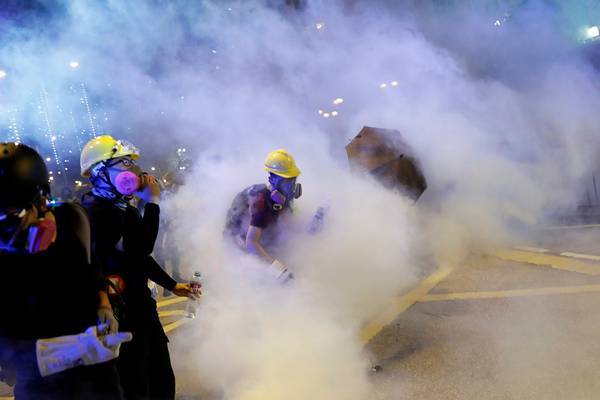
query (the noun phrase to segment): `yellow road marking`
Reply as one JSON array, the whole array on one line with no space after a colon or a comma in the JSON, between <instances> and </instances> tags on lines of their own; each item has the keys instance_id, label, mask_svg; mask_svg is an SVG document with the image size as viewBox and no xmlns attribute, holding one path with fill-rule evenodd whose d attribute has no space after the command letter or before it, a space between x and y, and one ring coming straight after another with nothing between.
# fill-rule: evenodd
<instances>
[{"instance_id":1,"label":"yellow road marking","mask_svg":"<svg viewBox=\"0 0 600 400\"><path fill-rule=\"evenodd\" d=\"M503 298L533 296L570 294L587 293L600 292L600 284L594 285L583 285L575 286L553 287L526 289L496 291L474 292L451 293L441 294L428 294L420 299L419 302L444 301L478 299L486 299Z\"/></svg>"},{"instance_id":2,"label":"yellow road marking","mask_svg":"<svg viewBox=\"0 0 600 400\"><path fill-rule=\"evenodd\" d=\"M187 314L185 310L169 310L165 311L159 311L158 314L159 317L180 316L184 316Z\"/></svg>"},{"instance_id":3,"label":"yellow road marking","mask_svg":"<svg viewBox=\"0 0 600 400\"><path fill-rule=\"evenodd\" d=\"M175 298L164 300L157 302L157 308L159 308L171 305L176 304L187 301L189 299L186 297L175 297Z\"/></svg>"},{"instance_id":4,"label":"yellow road marking","mask_svg":"<svg viewBox=\"0 0 600 400\"><path fill-rule=\"evenodd\" d=\"M163 326L164 332L168 333L181 326L187 323L192 319L190 318L183 318L171 323Z\"/></svg>"},{"instance_id":5,"label":"yellow road marking","mask_svg":"<svg viewBox=\"0 0 600 400\"><path fill-rule=\"evenodd\" d=\"M382 313L375 318L364 325L360 333L361 342L365 345L371 341L383 328L391 323L396 319L398 315L405 311L425 295L440 282L448 276L452 269L449 267L441 267L425 279L416 287L406 294L397 299L394 303L389 305Z\"/></svg>"},{"instance_id":6,"label":"yellow road marking","mask_svg":"<svg viewBox=\"0 0 600 400\"><path fill-rule=\"evenodd\" d=\"M530 264L549 267L556 269L563 270L591 275L600 275L600 264L587 263L554 255L534 253L520 250L514 250L501 250L495 251L492 255L498 258L509 261L513 261Z\"/></svg>"}]
</instances>

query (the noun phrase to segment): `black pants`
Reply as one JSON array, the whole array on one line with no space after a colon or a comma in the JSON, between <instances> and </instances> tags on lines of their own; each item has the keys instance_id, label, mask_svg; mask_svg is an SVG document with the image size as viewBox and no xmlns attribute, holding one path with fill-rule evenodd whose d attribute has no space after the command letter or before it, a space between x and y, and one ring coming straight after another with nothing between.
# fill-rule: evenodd
<instances>
[{"instance_id":1,"label":"black pants","mask_svg":"<svg viewBox=\"0 0 600 400\"><path fill-rule=\"evenodd\" d=\"M175 396L175 378L172 368L168 348L168 340L160 323L156 310L150 310L153 312L145 311L143 317L137 312L134 320L124 321L121 327L122 331L130 330L133 335L133 340L122 345L120 355L117 362L122 387L125 395L125 400L173 400ZM128 310L129 314L135 310Z\"/></svg>"},{"instance_id":2,"label":"black pants","mask_svg":"<svg viewBox=\"0 0 600 400\"><path fill-rule=\"evenodd\" d=\"M119 383L119 376L113 361L106 363L74 368L43 378L30 379L17 375L17 383L15 389L15 400L78 400L82 399L91 400L123 400L123 395Z\"/></svg>"}]
</instances>

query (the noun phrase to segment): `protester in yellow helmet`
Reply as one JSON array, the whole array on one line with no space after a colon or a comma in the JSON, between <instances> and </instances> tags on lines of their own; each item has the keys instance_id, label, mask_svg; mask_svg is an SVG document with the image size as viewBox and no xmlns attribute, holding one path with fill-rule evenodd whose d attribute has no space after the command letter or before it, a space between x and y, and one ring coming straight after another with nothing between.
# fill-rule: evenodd
<instances>
[{"instance_id":1,"label":"protester in yellow helmet","mask_svg":"<svg viewBox=\"0 0 600 400\"><path fill-rule=\"evenodd\" d=\"M270 264L270 270L280 281L287 281L293 276L286 266L276 258L277 242L280 236L278 222L281 216L291 212L293 201L301 196L302 190L300 184L296 182L301 172L297 166L291 154L285 150L279 149L269 153L264 163L264 169L269 172L268 180L269 184L259 184L250 186L236 196L228 213L225 234L231 237L238 246L246 251L257 255L266 262Z\"/></svg>"},{"instance_id":2,"label":"protester in yellow helmet","mask_svg":"<svg viewBox=\"0 0 600 400\"><path fill-rule=\"evenodd\" d=\"M123 347L117 363L122 386L126 399L175 399L175 379L170 360L167 344L168 340L159 321L155 303L147 284L149 279L177 295L184 297L195 297L188 284L178 283L169 276L154 259L152 255L159 228L160 207L160 187L156 178L146 172L137 164L140 154L136 147L125 141L106 135L93 139L85 145L81 155L81 173L90 179L93 186L92 191L84 196L83 203L90 217L95 254L111 284L110 295L118 314L121 327L133 333L133 340ZM130 202L135 196L145 203L143 215Z\"/></svg>"}]
</instances>

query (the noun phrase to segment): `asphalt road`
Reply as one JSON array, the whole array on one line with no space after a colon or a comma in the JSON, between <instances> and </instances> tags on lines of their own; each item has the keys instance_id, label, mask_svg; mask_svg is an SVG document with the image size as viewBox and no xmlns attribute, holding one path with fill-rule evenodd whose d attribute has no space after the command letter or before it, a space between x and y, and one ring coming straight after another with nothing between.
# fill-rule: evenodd
<instances>
[{"instance_id":1,"label":"asphalt road","mask_svg":"<svg viewBox=\"0 0 600 400\"><path fill-rule=\"evenodd\" d=\"M381 367L372 377L378 391L376 399L464 399L562 399L598 399L600 395L600 289L600 276L554 269L547 266L516 263L489 257L474 257L431 290L430 301L418 302L397 318L369 343L367 348L374 364ZM591 292L565 293L564 287L577 292L584 284ZM572 249L566 241L560 241L560 252ZM594 250L578 242L576 252ZM481 291L493 298L475 298ZM590 266L600 270L600 261ZM559 243L556 238L550 238L547 242ZM448 293L459 293L449 300Z\"/></svg>"}]
</instances>

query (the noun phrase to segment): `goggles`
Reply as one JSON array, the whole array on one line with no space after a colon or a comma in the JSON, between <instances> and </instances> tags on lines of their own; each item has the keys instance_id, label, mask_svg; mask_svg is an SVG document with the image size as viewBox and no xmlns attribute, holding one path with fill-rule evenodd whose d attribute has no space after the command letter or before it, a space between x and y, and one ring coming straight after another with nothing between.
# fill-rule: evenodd
<instances>
[{"instance_id":1,"label":"goggles","mask_svg":"<svg viewBox=\"0 0 600 400\"><path fill-rule=\"evenodd\" d=\"M126 168L130 168L138 164L132 159L126 156L115 159L111 159L104 162L104 166L108 168L113 167L119 164L121 164Z\"/></svg>"}]
</instances>

